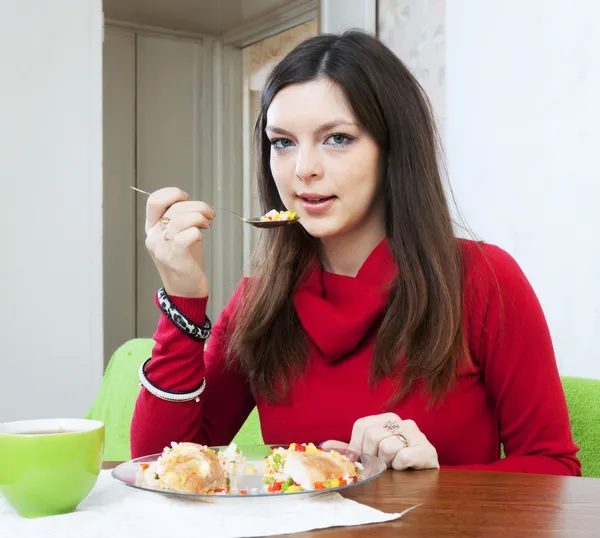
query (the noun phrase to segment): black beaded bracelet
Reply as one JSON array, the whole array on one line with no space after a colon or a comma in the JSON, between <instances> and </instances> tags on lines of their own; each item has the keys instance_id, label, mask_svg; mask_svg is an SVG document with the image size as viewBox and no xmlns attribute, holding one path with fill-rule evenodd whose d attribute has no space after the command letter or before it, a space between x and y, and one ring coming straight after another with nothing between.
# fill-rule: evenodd
<instances>
[{"instance_id":1,"label":"black beaded bracelet","mask_svg":"<svg viewBox=\"0 0 600 538\"><path fill-rule=\"evenodd\" d=\"M208 315L203 327L198 326L192 322L176 308L163 287L158 290L158 298L160 307L166 317L186 335L197 341L204 341L208 339L211 333L212 325Z\"/></svg>"}]
</instances>

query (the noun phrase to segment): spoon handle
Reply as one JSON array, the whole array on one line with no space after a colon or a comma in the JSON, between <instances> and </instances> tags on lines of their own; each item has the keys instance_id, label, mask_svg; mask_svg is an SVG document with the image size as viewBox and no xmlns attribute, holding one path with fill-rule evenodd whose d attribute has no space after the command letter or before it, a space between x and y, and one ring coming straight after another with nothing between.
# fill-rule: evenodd
<instances>
[{"instance_id":1,"label":"spoon handle","mask_svg":"<svg viewBox=\"0 0 600 538\"><path fill-rule=\"evenodd\" d=\"M245 222L246 220L245 218L235 212L232 211L224 208L214 208L218 210L227 212L232 214L239 218L241 220Z\"/></svg>"},{"instance_id":2,"label":"spoon handle","mask_svg":"<svg viewBox=\"0 0 600 538\"><path fill-rule=\"evenodd\" d=\"M130 186L131 189L140 193L144 194L148 196L150 196L151 193L148 192L132 186Z\"/></svg>"},{"instance_id":3,"label":"spoon handle","mask_svg":"<svg viewBox=\"0 0 600 538\"><path fill-rule=\"evenodd\" d=\"M237 213L227 209L223 208L215 208L218 210L225 211L232 214L237 217L244 222L247 222L247 219L243 217ZM131 189L140 193L150 196L151 193L135 187L134 186L130 186Z\"/></svg>"}]
</instances>

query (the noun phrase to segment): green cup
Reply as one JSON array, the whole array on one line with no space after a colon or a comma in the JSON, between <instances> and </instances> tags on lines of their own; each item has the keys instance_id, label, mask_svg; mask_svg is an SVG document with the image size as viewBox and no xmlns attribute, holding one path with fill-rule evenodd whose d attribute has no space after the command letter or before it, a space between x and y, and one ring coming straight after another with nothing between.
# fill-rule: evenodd
<instances>
[{"instance_id":1,"label":"green cup","mask_svg":"<svg viewBox=\"0 0 600 538\"><path fill-rule=\"evenodd\" d=\"M6 423L0 424L0 493L22 517L32 518L63 514L73 512L94 487L102 466L104 443L104 424L98 421L79 419L42 419Z\"/></svg>"}]
</instances>

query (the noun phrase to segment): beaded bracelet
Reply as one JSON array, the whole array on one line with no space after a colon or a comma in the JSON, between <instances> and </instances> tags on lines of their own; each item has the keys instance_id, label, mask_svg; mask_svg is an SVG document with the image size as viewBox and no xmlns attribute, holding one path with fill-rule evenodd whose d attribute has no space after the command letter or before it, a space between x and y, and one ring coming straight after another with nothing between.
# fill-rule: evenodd
<instances>
[{"instance_id":1,"label":"beaded bracelet","mask_svg":"<svg viewBox=\"0 0 600 538\"><path fill-rule=\"evenodd\" d=\"M200 341L204 341L208 339L211 333L212 327L210 319L206 315L206 320L203 327L198 326L191 321L177 309L170 299L163 286L158 291L158 297L160 308L168 319L174 324L185 334L195 340Z\"/></svg>"}]
</instances>

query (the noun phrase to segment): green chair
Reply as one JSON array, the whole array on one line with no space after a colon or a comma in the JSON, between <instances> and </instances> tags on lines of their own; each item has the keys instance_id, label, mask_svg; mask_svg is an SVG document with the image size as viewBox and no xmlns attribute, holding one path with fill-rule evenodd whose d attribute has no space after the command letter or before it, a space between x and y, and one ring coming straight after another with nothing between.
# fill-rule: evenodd
<instances>
[{"instance_id":1,"label":"green chair","mask_svg":"<svg viewBox=\"0 0 600 538\"><path fill-rule=\"evenodd\" d=\"M578 455L582 464L582 474L586 477L600 478L600 380L571 377L563 377L562 382L569 409L570 420L575 442L581 449Z\"/></svg>"},{"instance_id":2,"label":"green chair","mask_svg":"<svg viewBox=\"0 0 600 538\"><path fill-rule=\"evenodd\" d=\"M151 354L155 342L151 339L131 339L118 348L112 356L106 369L101 387L92 406L88 412L86 418L102 421L105 425L105 450L104 457L105 461L121 461L130 459L130 448L129 431L136 400L140 390L138 379L138 371L140 366ZM239 445L258 444L263 443L256 407L233 440Z\"/></svg>"}]
</instances>

